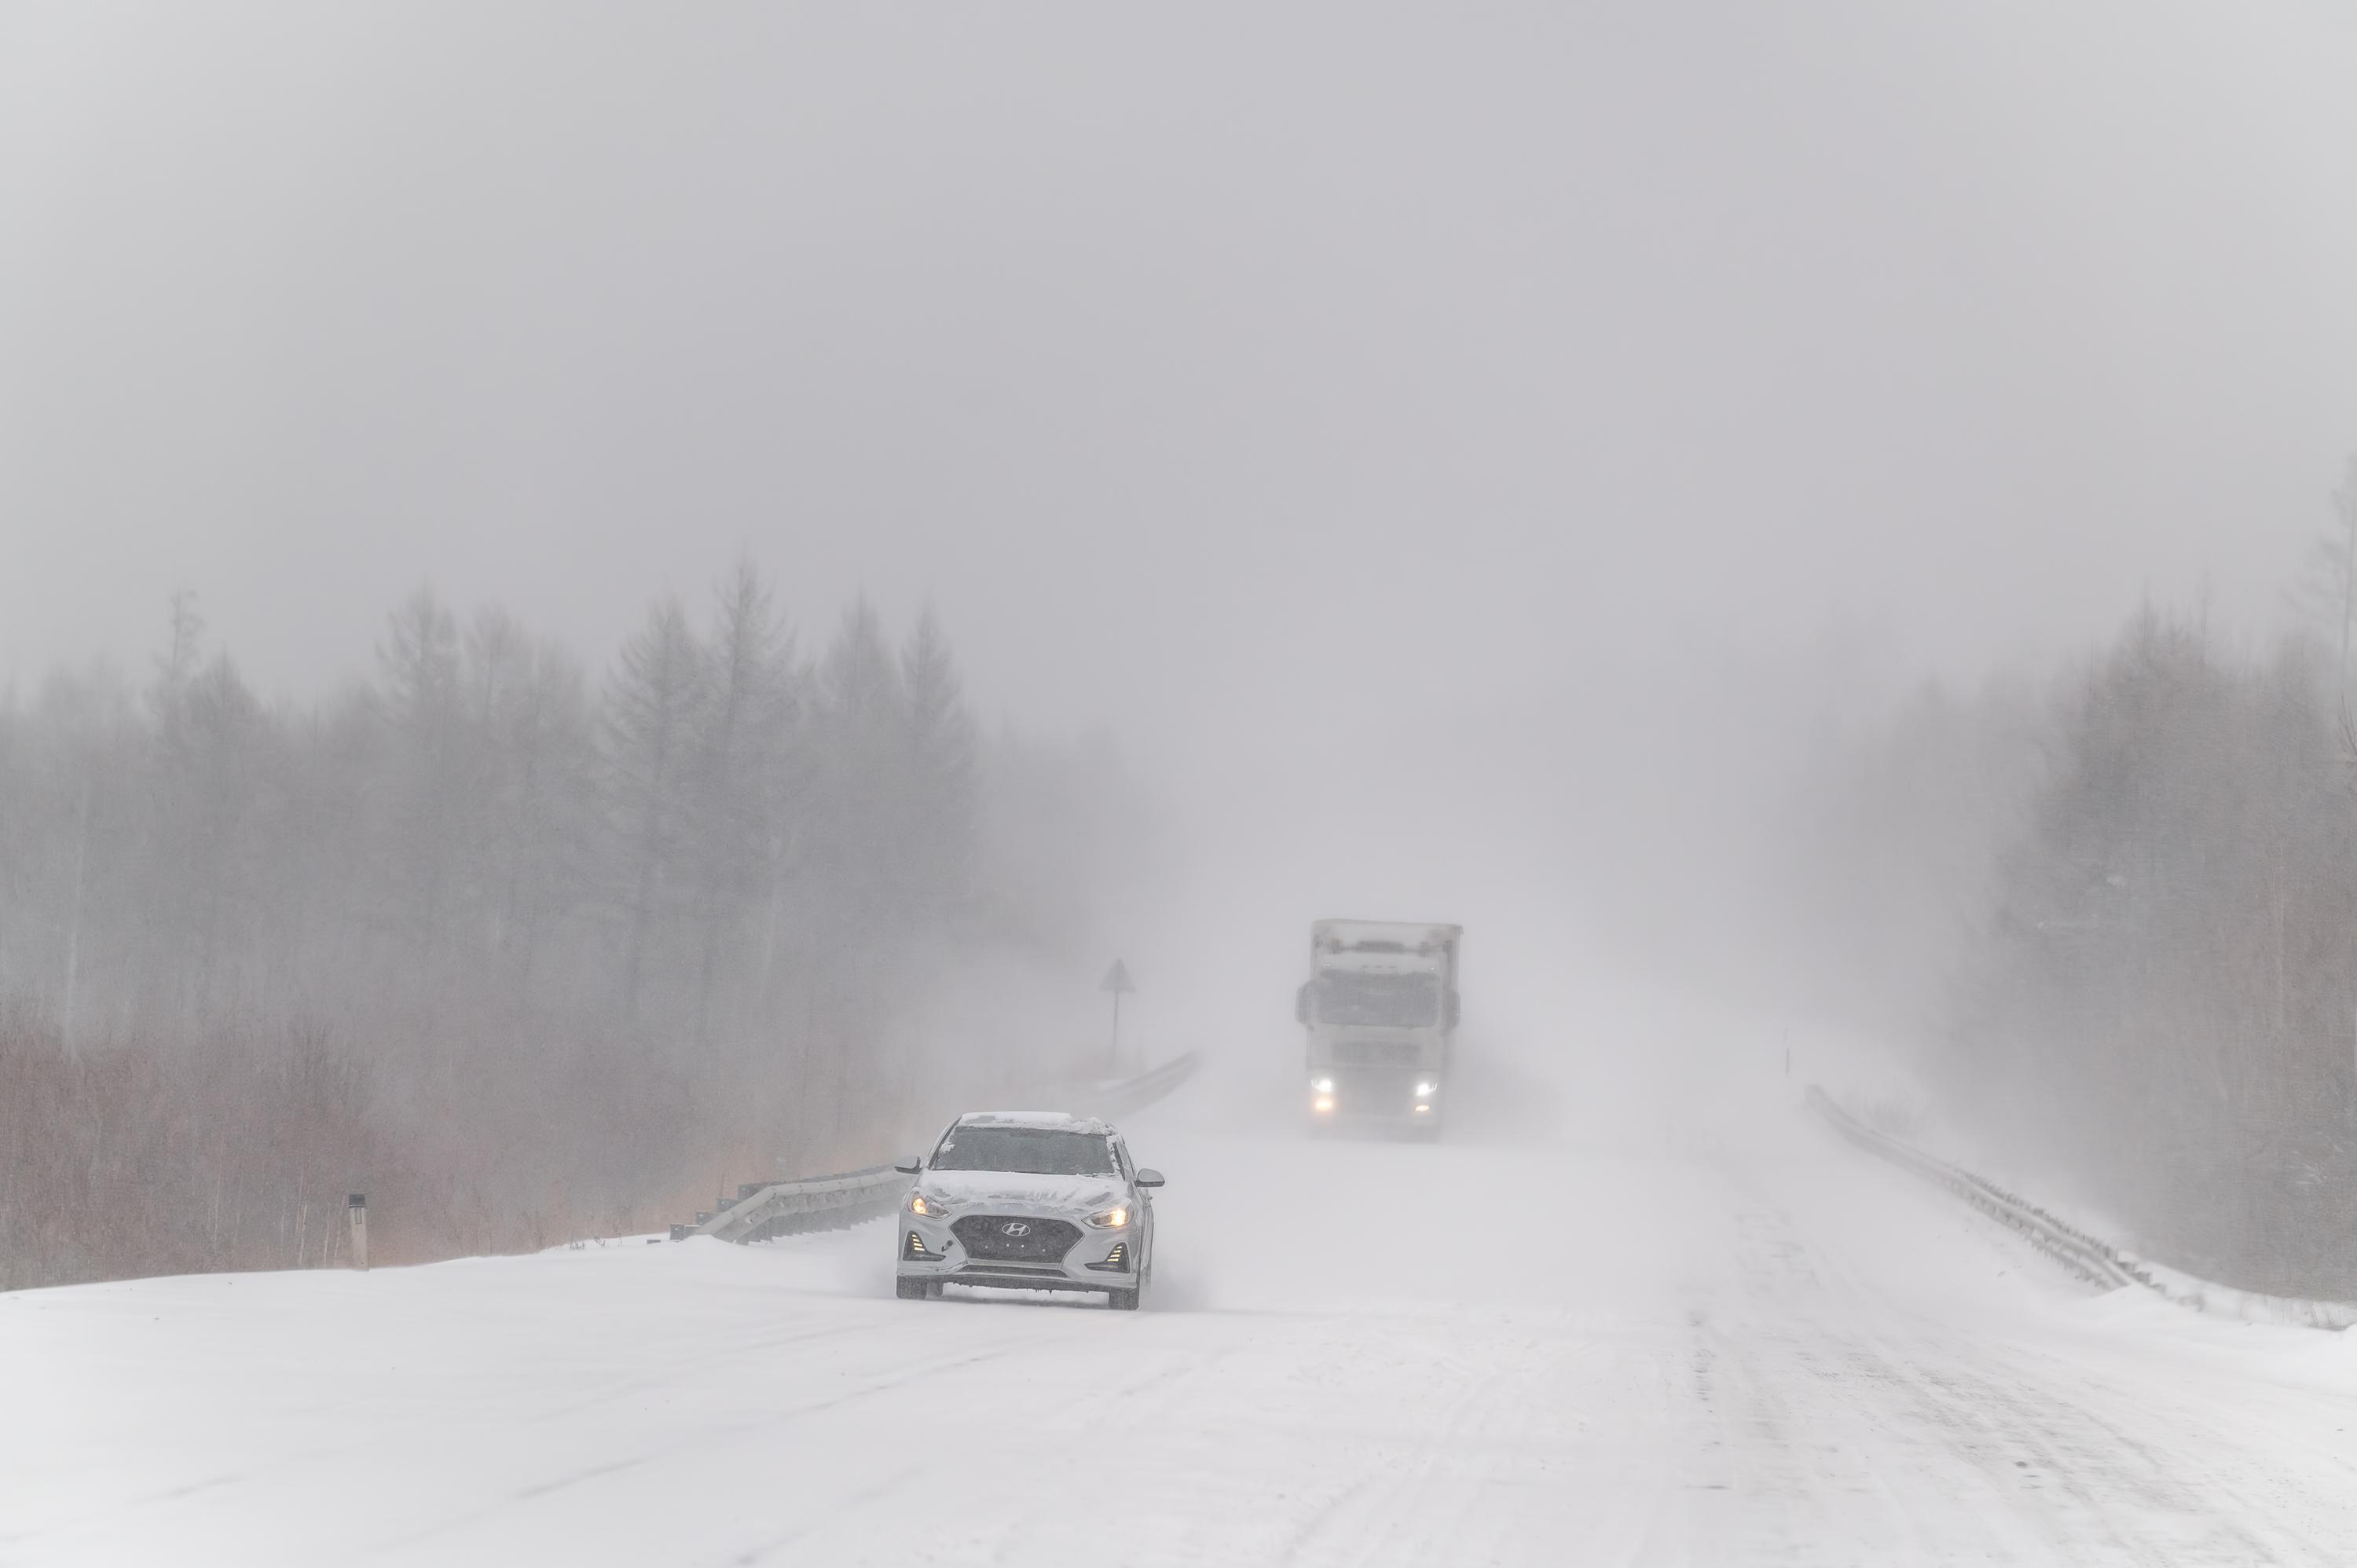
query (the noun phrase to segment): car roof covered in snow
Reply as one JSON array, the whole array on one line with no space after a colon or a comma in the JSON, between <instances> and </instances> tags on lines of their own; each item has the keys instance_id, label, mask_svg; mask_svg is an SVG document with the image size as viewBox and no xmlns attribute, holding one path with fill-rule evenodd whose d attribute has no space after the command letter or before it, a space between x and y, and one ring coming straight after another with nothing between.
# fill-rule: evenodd
<instances>
[{"instance_id":1,"label":"car roof covered in snow","mask_svg":"<svg viewBox=\"0 0 2357 1568\"><path fill-rule=\"evenodd\" d=\"M1110 1124L1097 1118L1074 1116L1065 1112L1016 1110L973 1112L959 1117L957 1126L1008 1126L1109 1135L1115 1131Z\"/></svg>"}]
</instances>

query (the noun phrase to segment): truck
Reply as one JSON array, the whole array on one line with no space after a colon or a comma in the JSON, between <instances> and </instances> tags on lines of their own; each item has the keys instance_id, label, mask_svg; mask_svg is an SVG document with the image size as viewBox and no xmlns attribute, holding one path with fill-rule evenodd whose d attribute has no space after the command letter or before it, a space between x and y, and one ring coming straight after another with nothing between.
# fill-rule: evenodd
<instances>
[{"instance_id":1,"label":"truck","mask_svg":"<svg viewBox=\"0 0 2357 1568\"><path fill-rule=\"evenodd\" d=\"M1306 1029L1306 1101L1311 1128L1437 1139L1447 1111L1455 1034L1459 1019L1458 968L1461 929L1457 925L1323 918L1311 925L1308 979L1297 991L1296 1018Z\"/></svg>"}]
</instances>

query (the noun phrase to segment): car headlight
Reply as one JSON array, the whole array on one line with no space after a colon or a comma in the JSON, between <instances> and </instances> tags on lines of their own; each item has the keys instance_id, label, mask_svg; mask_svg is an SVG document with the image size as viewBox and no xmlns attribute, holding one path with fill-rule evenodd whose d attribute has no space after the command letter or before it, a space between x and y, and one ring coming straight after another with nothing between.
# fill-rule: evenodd
<instances>
[{"instance_id":1,"label":"car headlight","mask_svg":"<svg viewBox=\"0 0 2357 1568\"><path fill-rule=\"evenodd\" d=\"M1131 1211L1126 1206L1117 1206L1086 1217L1089 1226L1100 1229L1123 1229L1130 1222Z\"/></svg>"},{"instance_id":2,"label":"car headlight","mask_svg":"<svg viewBox=\"0 0 2357 1568\"><path fill-rule=\"evenodd\" d=\"M1334 1090L1335 1083L1333 1079L1327 1077L1314 1080L1311 1085L1312 1089L1319 1093L1329 1094Z\"/></svg>"},{"instance_id":3,"label":"car headlight","mask_svg":"<svg viewBox=\"0 0 2357 1568\"><path fill-rule=\"evenodd\" d=\"M1418 1081L1415 1088L1415 1093L1417 1099L1428 1098L1437 1092L1438 1086L1436 1081Z\"/></svg>"},{"instance_id":4,"label":"car headlight","mask_svg":"<svg viewBox=\"0 0 2357 1568\"><path fill-rule=\"evenodd\" d=\"M952 1206L944 1199L937 1196L931 1197L920 1191L911 1193L907 1208L911 1214L928 1218L939 1218L943 1216Z\"/></svg>"}]
</instances>

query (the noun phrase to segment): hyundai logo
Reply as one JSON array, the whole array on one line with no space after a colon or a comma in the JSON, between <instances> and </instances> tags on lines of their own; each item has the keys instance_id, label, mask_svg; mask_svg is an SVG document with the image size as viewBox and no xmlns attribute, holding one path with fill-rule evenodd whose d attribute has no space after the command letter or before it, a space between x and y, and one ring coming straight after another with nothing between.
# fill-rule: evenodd
<instances>
[{"instance_id":1,"label":"hyundai logo","mask_svg":"<svg viewBox=\"0 0 2357 1568\"><path fill-rule=\"evenodd\" d=\"M1002 1234L1010 1237L1019 1237L1028 1234L1031 1226L1022 1221L1009 1221L1002 1226Z\"/></svg>"}]
</instances>

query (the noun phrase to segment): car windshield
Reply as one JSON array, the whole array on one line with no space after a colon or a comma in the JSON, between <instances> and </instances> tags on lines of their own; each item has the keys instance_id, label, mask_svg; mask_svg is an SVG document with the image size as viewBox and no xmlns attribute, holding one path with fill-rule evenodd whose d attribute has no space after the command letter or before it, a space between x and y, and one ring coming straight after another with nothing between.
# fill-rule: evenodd
<instances>
[{"instance_id":1,"label":"car windshield","mask_svg":"<svg viewBox=\"0 0 2357 1568\"><path fill-rule=\"evenodd\" d=\"M1384 1027L1429 1027L1439 1021L1439 976L1430 972L1338 972L1326 974L1318 981L1317 1016L1320 1022L1333 1025Z\"/></svg>"},{"instance_id":2,"label":"car windshield","mask_svg":"<svg viewBox=\"0 0 2357 1568\"><path fill-rule=\"evenodd\" d=\"M1117 1172L1109 1138L1103 1134L1047 1128L977 1125L953 1127L938 1147L931 1162L932 1169L1073 1176L1115 1176Z\"/></svg>"}]
</instances>

